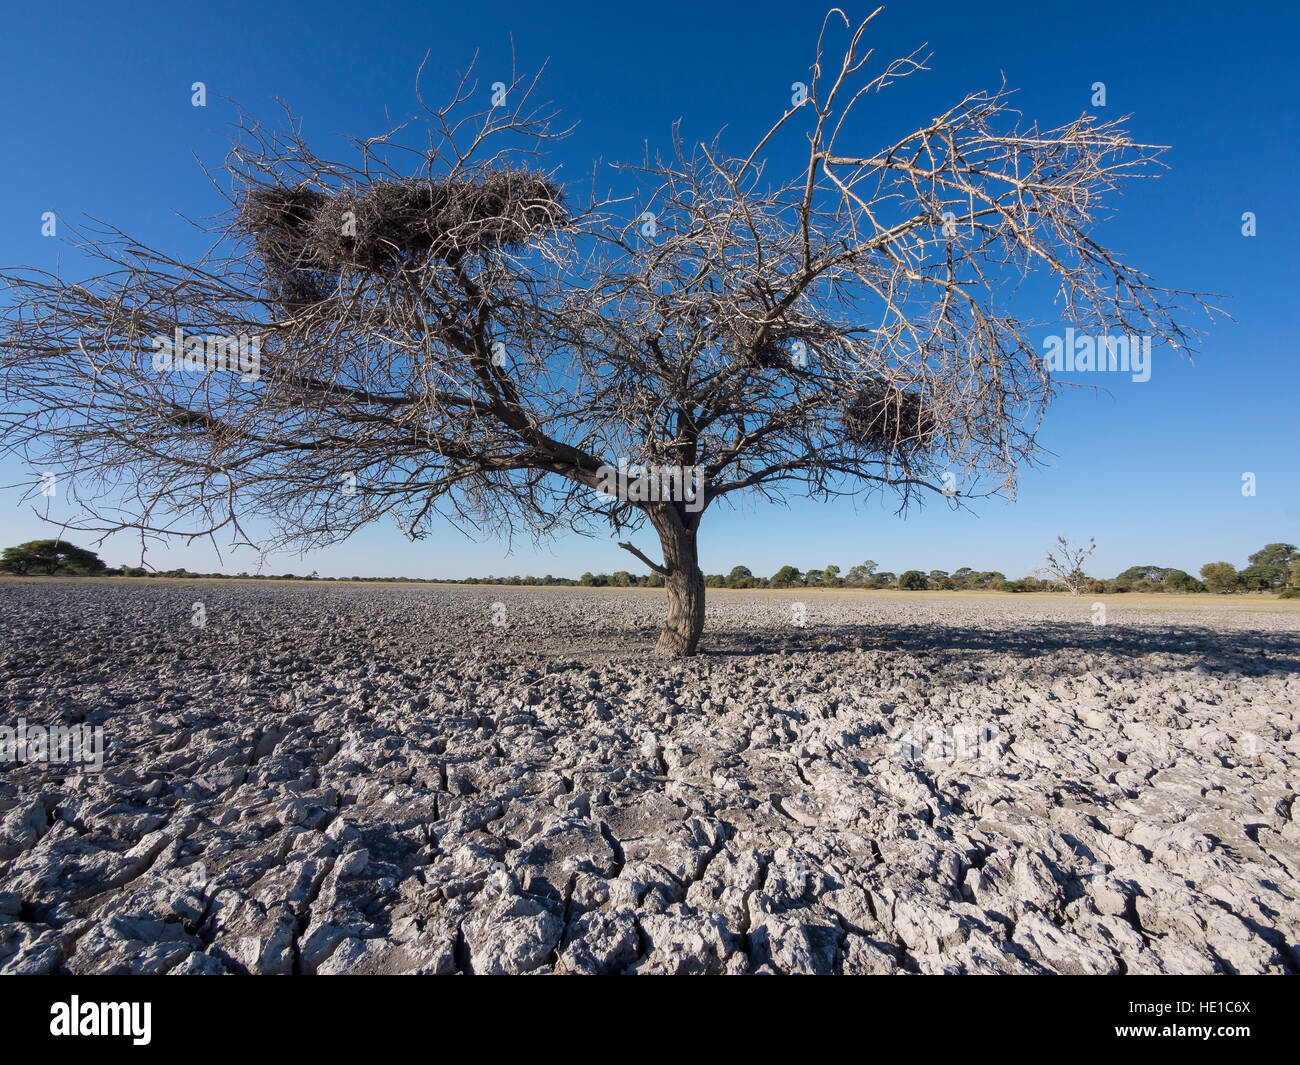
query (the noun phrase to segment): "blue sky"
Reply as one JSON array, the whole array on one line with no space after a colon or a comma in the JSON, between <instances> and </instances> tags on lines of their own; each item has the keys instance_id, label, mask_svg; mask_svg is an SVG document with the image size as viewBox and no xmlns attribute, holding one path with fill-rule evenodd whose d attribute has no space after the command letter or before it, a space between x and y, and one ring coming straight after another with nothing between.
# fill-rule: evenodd
<instances>
[{"instance_id":1,"label":"blue sky","mask_svg":"<svg viewBox=\"0 0 1300 1065\"><path fill-rule=\"evenodd\" d=\"M863 131L871 151L974 90L1009 82L1026 117L1053 126L1090 109L1111 117L1129 114L1136 139L1171 146L1161 178L1129 185L1103 240L1166 285L1224 294L1233 319L1214 322L1192 363L1158 347L1147 383L1109 376L1110 395L1070 389L1052 408L1041 440L1052 453L1045 468L1024 474L1016 503L978 502L974 514L954 513L939 501L899 519L888 501L710 509L701 532L701 565L709 573L744 564L761 573L874 559L888 570L972 567L1021 575L1035 568L1057 534L1098 541L1092 572L1111 574L1139 561L1196 569L1218 558L1238 563L1267 541L1300 542L1300 472L1297 468L1297 175L1300 171L1300 88L1295 53L1300 14L1290 3L1098 3L890 4L868 32L882 59L929 44L931 69L871 99ZM0 264L78 270L65 245L40 235L42 213L106 219L143 240L184 255L202 246L178 213L200 218L220 208L196 161L220 162L229 97L271 121L279 98L289 102L310 140L333 149L339 134L370 134L413 105L414 72L430 51L426 91L435 100L477 51L484 84L508 76L512 40L522 70L546 64L545 92L579 128L552 158L575 180L596 161L636 161L646 144L667 147L671 123L681 116L687 137L706 138L726 125L729 145L746 148L778 116L809 66L823 11L788 2L619 4L576 2L479 4L395 3L284 5L263 3L10 5L0 46L0 128L9 164L0 170ZM641 565L608 540L567 537L543 545L469 542L453 530L410 545L392 526L376 526L331 550L271 559L269 572L420 576L637 570ZM0 491L0 545L53 535L12 489ZM156 567L220 568L210 546L151 548ZM139 551L123 536L100 548L112 564L133 563ZM248 551L224 556L228 573L257 568ZM190 85L201 79L209 91L207 108L190 106ZM0 465L0 483L13 484L25 474L11 462ZM1106 84L1107 107L1091 109L1092 84ZM1244 472L1256 474L1257 495L1242 496ZM1241 235L1246 211L1257 217L1257 236ZM849 17L864 18L871 6L853 5ZM638 539L653 554L653 535Z\"/></svg>"}]
</instances>

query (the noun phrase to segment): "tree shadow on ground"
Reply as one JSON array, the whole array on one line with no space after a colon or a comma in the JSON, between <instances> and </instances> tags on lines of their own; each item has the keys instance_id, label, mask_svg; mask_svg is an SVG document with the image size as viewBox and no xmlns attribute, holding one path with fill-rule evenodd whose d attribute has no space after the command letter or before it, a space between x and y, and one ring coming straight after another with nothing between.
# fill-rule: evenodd
<instances>
[{"instance_id":1,"label":"tree shadow on ground","mask_svg":"<svg viewBox=\"0 0 1300 1065\"><path fill-rule=\"evenodd\" d=\"M941 624L905 625L884 622L847 625L826 624L781 630L719 626L706 631L700 645L703 656L720 658L774 654L808 654L841 652L898 653L920 656L963 654L1007 654L1025 660L1066 651L1076 651L1135 663L1149 655L1167 654L1183 657L1189 667L1198 663L1213 671L1253 677L1271 672L1300 673L1300 633L1247 629L1221 630L1203 626L1167 625L1120 625L1094 626L1087 622L1036 621L1021 628Z\"/></svg>"}]
</instances>

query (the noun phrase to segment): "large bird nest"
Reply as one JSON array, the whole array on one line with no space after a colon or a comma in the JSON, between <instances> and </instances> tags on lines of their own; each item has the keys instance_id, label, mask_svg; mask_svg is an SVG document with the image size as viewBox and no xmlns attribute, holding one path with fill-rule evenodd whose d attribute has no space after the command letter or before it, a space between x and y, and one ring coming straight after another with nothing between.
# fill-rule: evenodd
<instances>
[{"instance_id":1,"label":"large bird nest","mask_svg":"<svg viewBox=\"0 0 1300 1065\"><path fill-rule=\"evenodd\" d=\"M919 395L883 380L864 385L847 405L841 418L848 440L868 450L887 453L910 452L922 446L934 436L938 428L938 420L929 404Z\"/></svg>"},{"instance_id":2,"label":"large bird nest","mask_svg":"<svg viewBox=\"0 0 1300 1065\"><path fill-rule=\"evenodd\" d=\"M473 179L376 181L360 189L326 193L306 185L261 187L251 190L240 205L239 225L250 234L271 278L287 302L316 302L329 296L343 271L358 269L389 275L422 268L434 261L456 263L468 254L519 247L539 232L562 227L566 220L561 189L544 176L524 169L493 169Z\"/></svg>"},{"instance_id":3,"label":"large bird nest","mask_svg":"<svg viewBox=\"0 0 1300 1065\"><path fill-rule=\"evenodd\" d=\"M789 368L792 362L791 342L796 338L795 332L783 323L769 325L761 344L758 340L760 329L759 319L767 314L765 308L742 305L740 307L721 309L715 312L712 319L713 330L723 350L730 352L754 368Z\"/></svg>"},{"instance_id":4,"label":"large bird nest","mask_svg":"<svg viewBox=\"0 0 1300 1065\"><path fill-rule=\"evenodd\" d=\"M770 328L760 344L758 340L758 326L742 320L731 323L730 340L747 363L757 368L788 368L792 362L792 352L788 349L794 335L791 331L781 328Z\"/></svg>"},{"instance_id":5,"label":"large bird nest","mask_svg":"<svg viewBox=\"0 0 1300 1065\"><path fill-rule=\"evenodd\" d=\"M281 302L290 307L324 300L337 285L337 272L314 269L309 249L311 232L316 214L330 197L304 184L291 187L262 187L251 190L240 205L239 225L252 236L255 249L262 262Z\"/></svg>"}]
</instances>

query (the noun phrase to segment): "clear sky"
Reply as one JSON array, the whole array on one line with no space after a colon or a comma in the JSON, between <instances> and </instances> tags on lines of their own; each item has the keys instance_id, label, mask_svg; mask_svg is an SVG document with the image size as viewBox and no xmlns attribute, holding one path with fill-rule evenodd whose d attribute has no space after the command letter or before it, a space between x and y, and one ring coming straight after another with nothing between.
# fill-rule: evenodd
<instances>
[{"instance_id":1,"label":"clear sky","mask_svg":"<svg viewBox=\"0 0 1300 1065\"><path fill-rule=\"evenodd\" d=\"M1136 139L1171 146L1161 178L1130 185L1102 232L1104 242L1170 287L1222 293L1233 319L1214 323L1192 363L1158 347L1148 382L1108 375L1109 395L1069 389L1050 412L1042 440L1053 454L1045 468L1025 473L1015 502L979 502L974 514L954 513L939 501L898 518L889 502L711 508L701 529L701 566L721 573L740 563L764 575L789 562L803 569L875 559L883 569L997 569L1017 577L1035 568L1057 534L1098 541L1092 572L1109 575L1140 561L1196 570L1208 560L1236 562L1269 541L1300 542L1296 353L1300 161L1300 6L1287 2L958 3L891 3L869 31L881 58L892 58L929 43L931 70L871 99L868 152L914 128L970 91L1009 82L1026 117L1051 127L1092 109L1108 118L1129 114ZM788 104L791 83L805 78L824 10L786 0L627 4L554 0L549 4L397 2L287 4L234 0L217 4L10 4L0 40L0 127L7 165L0 167L0 263L78 271L64 243L41 235L41 214L103 219L150 243L186 256L201 250L199 239L177 213L200 218L220 208L196 161L220 162L231 98L270 121L280 98L302 119L305 134L329 154L341 134L373 134L414 105L414 72L429 51L426 91L435 99L478 50L483 82L508 79L512 35L521 70L546 64L545 93L579 129L552 156L574 180L595 161L636 161L646 144L667 147L672 122L681 116L687 138L705 139L725 125L736 149L747 148ZM639 563L608 540L565 537L543 545L469 542L452 530L411 545L391 526L375 526L332 550L271 559L267 572L427 576L641 570ZM226 553L223 568L209 546L175 546L148 554L157 568L253 570L256 555ZM0 545L55 535L11 489L0 490ZM124 536L99 548L109 564L135 563L139 550ZM0 464L0 484L13 484L26 474L12 463ZM190 106L194 81L208 85L208 107ZM1106 83L1106 108L1091 107L1095 82ZM1256 236L1241 233L1245 211L1256 216ZM1257 478L1254 497L1241 494L1246 471ZM857 21L875 5L844 8ZM657 553L652 532L637 541Z\"/></svg>"}]
</instances>

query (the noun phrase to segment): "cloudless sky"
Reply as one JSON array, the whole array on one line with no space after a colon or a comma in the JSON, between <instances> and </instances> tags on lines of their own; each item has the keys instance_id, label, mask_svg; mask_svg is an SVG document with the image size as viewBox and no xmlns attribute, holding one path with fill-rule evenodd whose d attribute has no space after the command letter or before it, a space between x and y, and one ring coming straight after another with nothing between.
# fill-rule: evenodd
<instances>
[{"instance_id":1,"label":"cloudless sky","mask_svg":"<svg viewBox=\"0 0 1300 1065\"><path fill-rule=\"evenodd\" d=\"M1129 114L1135 140L1171 146L1160 178L1128 185L1101 233L1104 242L1167 286L1222 294L1231 319L1193 322L1210 328L1193 362L1157 347L1150 381L1095 374L1110 394L1068 389L1051 410L1041 440L1052 453L1046 467L1024 473L1015 502L977 502L974 514L951 511L940 499L897 518L891 501L714 506L701 526L701 566L710 573L745 564L757 573L875 560L885 569L997 569L1016 577L1034 569L1058 533L1099 544L1090 572L1108 575L1143 561L1188 569L1222 558L1238 564L1267 541L1300 542L1300 473L1297 469L1297 270L1300 156L1300 10L1292 3L1129 2L1009 3L891 3L867 32L882 62L928 44L930 68L862 104L863 155L891 142L975 89L1011 85L1025 118L1050 128L1091 109L1106 119ZM94 216L177 255L197 255L204 243L178 214L201 219L222 207L196 162L220 163L233 98L268 122L277 119L276 98L288 103L319 152L338 154L339 136L374 134L414 107L414 75L427 51L426 99L443 100L477 50L481 89L510 76L511 35L521 71L546 65L545 93L578 128L549 161L575 182L598 160L636 162L646 146L668 148L671 123L682 117L686 139L707 139L725 125L727 147L744 153L789 103L792 82L806 80L824 10L786 0L636 4L552 0L548 4L395 2L285 4L237 0L218 4L8 4L0 44L0 264L79 271L65 242L41 236L41 215L50 210L74 224ZM272 558L266 572L427 576L641 571L641 564L607 540L567 536L542 545L469 542L452 529L412 545L390 525L377 525L330 550ZM235 572L257 569L257 555L176 544L148 552L152 566ZM0 490L0 545L57 533L11 490ZM139 548L120 535L98 549L109 564L134 564ZM0 485L31 476L11 460L0 465ZM194 81L207 84L208 107L190 106ZM1091 107L1094 82L1106 84L1106 107ZM1242 235L1242 214L1256 214L1257 236ZM637 540L653 556L659 548L648 526ZM1241 494L1246 471L1256 475L1257 495ZM875 5L845 7L855 23ZM1033 317L1053 321L1048 303Z\"/></svg>"}]
</instances>

